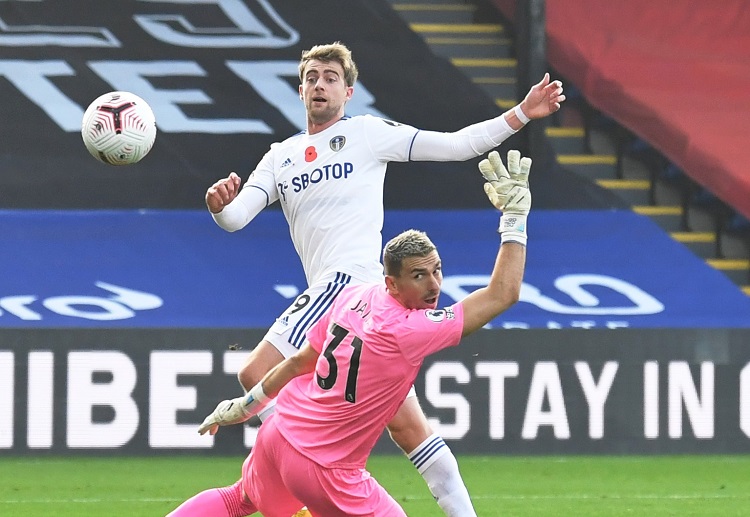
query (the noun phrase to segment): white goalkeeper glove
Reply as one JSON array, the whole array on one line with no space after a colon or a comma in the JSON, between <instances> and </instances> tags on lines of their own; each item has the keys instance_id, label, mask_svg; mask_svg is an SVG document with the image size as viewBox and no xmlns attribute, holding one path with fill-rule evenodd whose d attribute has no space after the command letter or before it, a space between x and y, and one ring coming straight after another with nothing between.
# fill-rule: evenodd
<instances>
[{"instance_id":1,"label":"white goalkeeper glove","mask_svg":"<svg viewBox=\"0 0 750 517\"><path fill-rule=\"evenodd\" d=\"M244 422L261 411L268 403L270 399L266 395L260 382L247 393L243 396L234 399L221 401L212 413L205 418L203 422L199 427L198 432L202 435L208 432L214 436L218 431L219 426L223 426L232 425Z\"/></svg>"},{"instance_id":2,"label":"white goalkeeper glove","mask_svg":"<svg viewBox=\"0 0 750 517\"><path fill-rule=\"evenodd\" d=\"M529 157L521 158L520 152L516 150L509 150L507 157L508 168L506 170L497 151L489 153L488 158L483 160L479 164L479 170L487 181L484 185L484 190L492 204L503 212L498 230L501 234L501 242L516 242L525 245L527 241L526 226L526 221L531 205L531 194L529 189L528 178L532 161Z\"/></svg>"}]
</instances>

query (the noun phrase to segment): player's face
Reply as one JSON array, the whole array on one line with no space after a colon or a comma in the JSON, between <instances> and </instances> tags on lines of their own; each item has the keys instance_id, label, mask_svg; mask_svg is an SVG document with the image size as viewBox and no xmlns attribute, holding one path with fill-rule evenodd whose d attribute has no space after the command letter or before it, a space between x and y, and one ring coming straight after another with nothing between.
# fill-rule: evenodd
<instances>
[{"instance_id":1,"label":"player's face","mask_svg":"<svg viewBox=\"0 0 750 517\"><path fill-rule=\"evenodd\" d=\"M397 299L408 309L436 309L442 281L442 263L436 250L424 257L411 257L404 260L402 264L401 274L397 277L392 277Z\"/></svg>"},{"instance_id":2,"label":"player's face","mask_svg":"<svg viewBox=\"0 0 750 517\"><path fill-rule=\"evenodd\" d=\"M300 87L300 93L306 109L308 118L311 122L318 125L337 120L343 116L346 102L351 98L353 87L348 87L345 80L343 67L336 61L326 62L312 59L305 67L303 78L303 83Z\"/></svg>"}]
</instances>

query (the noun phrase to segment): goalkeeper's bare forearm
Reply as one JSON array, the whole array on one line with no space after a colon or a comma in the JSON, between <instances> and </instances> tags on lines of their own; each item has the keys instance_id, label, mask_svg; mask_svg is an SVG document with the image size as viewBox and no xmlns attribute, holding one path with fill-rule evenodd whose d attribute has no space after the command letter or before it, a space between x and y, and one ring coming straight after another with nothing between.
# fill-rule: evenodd
<instances>
[{"instance_id":1,"label":"goalkeeper's bare forearm","mask_svg":"<svg viewBox=\"0 0 750 517\"><path fill-rule=\"evenodd\" d=\"M283 387L294 378L314 371L319 354L313 347L306 343L297 353L281 362L269 371L260 382L264 393L270 398L275 398Z\"/></svg>"},{"instance_id":2,"label":"goalkeeper's bare forearm","mask_svg":"<svg viewBox=\"0 0 750 517\"><path fill-rule=\"evenodd\" d=\"M241 397L220 402L211 414L207 416L197 430L201 434L208 432L212 435L216 433L220 426L234 425L245 422L258 413L275 397L286 384L296 377L313 371L319 354L309 344L305 344L299 352L283 361L266 374L262 380Z\"/></svg>"}]
</instances>

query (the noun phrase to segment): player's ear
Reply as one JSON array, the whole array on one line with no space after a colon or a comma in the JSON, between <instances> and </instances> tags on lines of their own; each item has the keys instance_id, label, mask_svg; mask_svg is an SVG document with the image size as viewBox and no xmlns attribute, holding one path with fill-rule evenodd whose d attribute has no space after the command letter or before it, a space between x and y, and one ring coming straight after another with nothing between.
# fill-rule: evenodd
<instances>
[{"instance_id":1,"label":"player's ear","mask_svg":"<svg viewBox=\"0 0 750 517\"><path fill-rule=\"evenodd\" d=\"M388 292L392 295L394 295L398 294L398 289L396 281L396 277L395 277L391 275L385 275L385 281Z\"/></svg>"},{"instance_id":2,"label":"player's ear","mask_svg":"<svg viewBox=\"0 0 750 517\"><path fill-rule=\"evenodd\" d=\"M303 89L302 85L299 85L298 90L300 99L303 100Z\"/></svg>"}]
</instances>

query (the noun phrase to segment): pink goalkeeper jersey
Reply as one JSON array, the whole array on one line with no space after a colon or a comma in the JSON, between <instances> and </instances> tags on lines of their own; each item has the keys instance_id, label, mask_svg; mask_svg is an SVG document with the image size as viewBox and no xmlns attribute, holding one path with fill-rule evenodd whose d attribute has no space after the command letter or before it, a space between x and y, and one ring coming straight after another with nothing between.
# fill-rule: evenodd
<instances>
[{"instance_id":1,"label":"pink goalkeeper jersey","mask_svg":"<svg viewBox=\"0 0 750 517\"><path fill-rule=\"evenodd\" d=\"M314 374L296 377L277 395L276 425L285 438L299 451L325 468L363 468L373 447L404 400L426 356L459 343L463 327L463 307L459 304L436 310L408 310L389 295L383 283L360 285L345 289L336 299L332 307L308 332L309 343L320 353Z\"/></svg>"}]
</instances>

